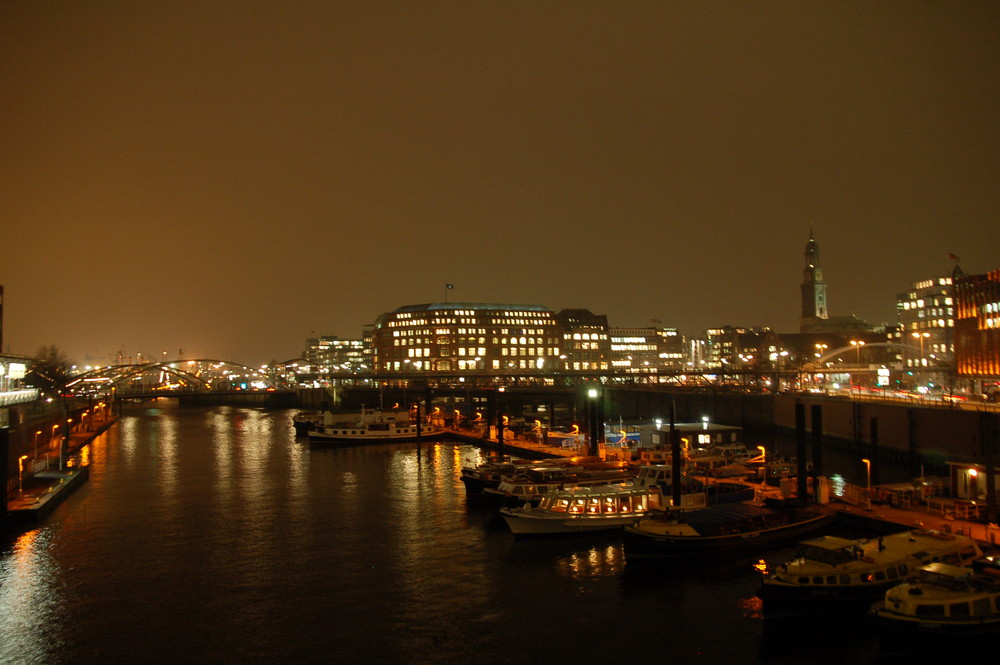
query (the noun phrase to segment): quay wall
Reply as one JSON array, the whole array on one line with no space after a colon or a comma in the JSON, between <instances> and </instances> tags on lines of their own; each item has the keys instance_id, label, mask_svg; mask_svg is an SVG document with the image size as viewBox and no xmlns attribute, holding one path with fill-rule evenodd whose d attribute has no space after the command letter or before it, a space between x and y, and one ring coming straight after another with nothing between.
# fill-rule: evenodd
<instances>
[{"instance_id":1,"label":"quay wall","mask_svg":"<svg viewBox=\"0 0 1000 665\"><path fill-rule=\"evenodd\" d=\"M926 463L941 467L946 461L986 463L986 443L992 440L994 449L1000 448L996 439L1000 414L963 409L953 405L925 406L810 394L776 394L710 389L661 389L638 386L603 387L603 416L607 423L656 420L668 422L672 408L677 422L696 422L707 416L714 422L735 425L764 433L794 434L796 404L804 405L806 433L812 438L814 405L821 410L823 445L858 451L864 457L886 458L916 464ZM378 406L380 397L388 404L430 399L445 410L482 402L496 390L417 389L388 391L381 396L371 388L299 391L299 404L306 408L340 407L356 409L359 405ZM502 395L504 413L529 423L537 419L552 427L563 427L572 422L583 424L586 407L586 386L543 388L510 388ZM872 446L873 421L877 429L877 453Z\"/></svg>"}]
</instances>

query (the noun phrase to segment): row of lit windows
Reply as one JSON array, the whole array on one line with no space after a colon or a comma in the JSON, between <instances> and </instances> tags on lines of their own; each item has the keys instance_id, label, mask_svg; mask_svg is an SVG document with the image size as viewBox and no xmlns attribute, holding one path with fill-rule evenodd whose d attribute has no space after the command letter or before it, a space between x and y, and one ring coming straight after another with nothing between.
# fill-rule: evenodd
<instances>
[{"instance_id":1,"label":"row of lit windows","mask_svg":"<svg viewBox=\"0 0 1000 665\"><path fill-rule=\"evenodd\" d=\"M543 348L529 347L515 347L509 348L504 346L501 350L501 355L506 356L511 356L515 357L522 356L541 356L546 355L551 356L555 356L559 355L559 348L549 348L547 351Z\"/></svg>"},{"instance_id":2,"label":"row of lit windows","mask_svg":"<svg viewBox=\"0 0 1000 665\"><path fill-rule=\"evenodd\" d=\"M541 326L548 325L552 325L553 321L548 321L532 319L514 319L499 318L495 319L491 319L490 323L494 325L518 325L522 326L527 325Z\"/></svg>"},{"instance_id":3,"label":"row of lit windows","mask_svg":"<svg viewBox=\"0 0 1000 665\"><path fill-rule=\"evenodd\" d=\"M658 350L658 345L647 343L641 343L645 340L635 340L631 343L618 344L612 343L610 347L612 351L624 352L639 351L647 351L654 352Z\"/></svg>"},{"instance_id":4,"label":"row of lit windows","mask_svg":"<svg viewBox=\"0 0 1000 665\"><path fill-rule=\"evenodd\" d=\"M535 337L526 337L523 336L519 337L502 337L498 343L498 338L494 337L493 342L494 344L515 345L519 344L522 345L528 344L535 345L541 345L545 343L542 338L537 338L537 342ZM550 344L554 343L555 339L551 338L547 341Z\"/></svg>"},{"instance_id":5,"label":"row of lit windows","mask_svg":"<svg viewBox=\"0 0 1000 665\"><path fill-rule=\"evenodd\" d=\"M953 310L950 306L946 313L945 308L930 308L918 311L918 318L931 318L937 316L949 315L953 315Z\"/></svg>"},{"instance_id":6,"label":"row of lit windows","mask_svg":"<svg viewBox=\"0 0 1000 665\"><path fill-rule=\"evenodd\" d=\"M911 323L911 329L915 330L927 328L950 328L954 326L954 319L935 319L937 320L932 320L920 322L915 322Z\"/></svg>"},{"instance_id":7,"label":"row of lit windows","mask_svg":"<svg viewBox=\"0 0 1000 665\"><path fill-rule=\"evenodd\" d=\"M951 306L953 302L951 297L945 297L943 298L939 298L927 299L921 298L910 301L904 301L902 304L903 310L920 309L931 306L940 306L942 303L942 299L944 305Z\"/></svg>"},{"instance_id":8,"label":"row of lit windows","mask_svg":"<svg viewBox=\"0 0 1000 665\"><path fill-rule=\"evenodd\" d=\"M563 336L567 339L581 340L602 340L607 339L607 335L603 333L571 333L573 334L567 333Z\"/></svg>"},{"instance_id":9,"label":"row of lit windows","mask_svg":"<svg viewBox=\"0 0 1000 665\"><path fill-rule=\"evenodd\" d=\"M568 344L569 348L583 350L601 350L601 345L597 342L577 342L569 345Z\"/></svg>"}]
</instances>

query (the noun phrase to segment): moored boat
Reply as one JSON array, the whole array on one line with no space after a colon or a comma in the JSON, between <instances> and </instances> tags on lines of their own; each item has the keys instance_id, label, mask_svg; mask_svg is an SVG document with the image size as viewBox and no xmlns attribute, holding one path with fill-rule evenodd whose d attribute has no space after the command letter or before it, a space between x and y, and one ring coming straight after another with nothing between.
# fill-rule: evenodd
<instances>
[{"instance_id":1,"label":"moored boat","mask_svg":"<svg viewBox=\"0 0 1000 665\"><path fill-rule=\"evenodd\" d=\"M558 458L542 460L534 460L514 459L507 455L499 459L491 459L479 465L462 467L460 478L469 494L481 494L485 488L496 488L505 477L510 477L521 473L530 468L543 467L562 467L577 466L602 462L599 457L592 457Z\"/></svg>"},{"instance_id":2,"label":"moored boat","mask_svg":"<svg viewBox=\"0 0 1000 665\"><path fill-rule=\"evenodd\" d=\"M705 494L705 505L714 505L722 503L750 501L755 498L756 488L752 485L737 481L714 480L704 482L698 478L685 473L681 480L681 495L689 495L699 493ZM653 464L641 466L634 482L639 485L658 488L669 501L673 492L672 466L663 464Z\"/></svg>"},{"instance_id":3,"label":"moored boat","mask_svg":"<svg viewBox=\"0 0 1000 665\"><path fill-rule=\"evenodd\" d=\"M542 498L536 508L527 503L518 508L503 507L500 513L514 535L548 535L615 530L640 518L652 511L663 507L662 497L658 489L626 483L593 487L581 487L553 492Z\"/></svg>"},{"instance_id":4,"label":"moored boat","mask_svg":"<svg viewBox=\"0 0 1000 665\"><path fill-rule=\"evenodd\" d=\"M322 413L313 411L299 411L292 416L292 423L297 436L307 435L311 431L317 430L323 428L324 417Z\"/></svg>"},{"instance_id":5,"label":"moored boat","mask_svg":"<svg viewBox=\"0 0 1000 665\"><path fill-rule=\"evenodd\" d=\"M331 422L330 413L322 429L308 432L310 444L317 445L355 445L414 441L439 435L444 431L442 427L431 423L410 423L407 413L404 417L394 412L385 412L378 410L364 410L356 422Z\"/></svg>"},{"instance_id":6,"label":"moored boat","mask_svg":"<svg viewBox=\"0 0 1000 665\"><path fill-rule=\"evenodd\" d=\"M527 502L536 505L544 496L558 490L580 486L597 486L625 482L633 479L636 473L625 465L604 462L578 464L570 466L558 465L548 465L529 468L518 474L503 478L496 488L486 487L483 491L484 498L494 499L507 506L518 507Z\"/></svg>"},{"instance_id":7,"label":"moored boat","mask_svg":"<svg viewBox=\"0 0 1000 665\"><path fill-rule=\"evenodd\" d=\"M885 594L883 599L870 607L869 616L878 627L880 639L891 645L915 648L934 646L949 648L970 649L970 655L986 645L979 642L969 642L974 638L988 638L991 645L1000 633L1000 579L979 573L969 567L956 566L939 562L920 567L916 578L892 587Z\"/></svg>"},{"instance_id":8,"label":"moored boat","mask_svg":"<svg viewBox=\"0 0 1000 665\"><path fill-rule=\"evenodd\" d=\"M857 604L861 610L882 597L886 590L904 579L924 564L939 562L965 566L983 555L975 540L955 534L926 529L917 529L866 540L851 540L828 535L802 541L796 557L765 573L757 595L763 600L765 610L784 606L820 610L826 608L840 608L845 604Z\"/></svg>"},{"instance_id":9,"label":"moored boat","mask_svg":"<svg viewBox=\"0 0 1000 665\"><path fill-rule=\"evenodd\" d=\"M633 524L625 527L623 540L626 557L630 560L652 557L707 557L730 556L762 551L767 548L812 533L832 521L834 512L824 507L811 505L805 506L780 501L766 500L763 504L755 502L728 503L688 512L673 512L640 520Z\"/></svg>"}]
</instances>

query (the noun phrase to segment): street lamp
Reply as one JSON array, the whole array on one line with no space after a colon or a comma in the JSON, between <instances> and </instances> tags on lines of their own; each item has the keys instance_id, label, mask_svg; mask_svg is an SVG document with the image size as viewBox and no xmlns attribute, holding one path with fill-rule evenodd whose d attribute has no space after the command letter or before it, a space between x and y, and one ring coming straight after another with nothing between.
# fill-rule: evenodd
<instances>
[{"instance_id":1,"label":"street lamp","mask_svg":"<svg viewBox=\"0 0 1000 665\"><path fill-rule=\"evenodd\" d=\"M867 499L867 509L871 511L871 464L870 459L866 458L862 458L862 462L866 465L866 473L867 481L866 479Z\"/></svg>"},{"instance_id":2,"label":"street lamp","mask_svg":"<svg viewBox=\"0 0 1000 665\"><path fill-rule=\"evenodd\" d=\"M860 353L861 347L865 345L865 341L861 340L851 340L850 344L856 348L857 352L857 363L860 367Z\"/></svg>"},{"instance_id":3,"label":"street lamp","mask_svg":"<svg viewBox=\"0 0 1000 665\"><path fill-rule=\"evenodd\" d=\"M20 494L23 490L23 473L24 461L29 457L26 455L20 456L18 461L19 465L18 488Z\"/></svg>"},{"instance_id":4,"label":"street lamp","mask_svg":"<svg viewBox=\"0 0 1000 665\"><path fill-rule=\"evenodd\" d=\"M761 484L761 489L762 501L765 491L766 493L767 468L766 463L766 449L762 444L757 446L761 453L760 457L761 463L761 475L762 479Z\"/></svg>"},{"instance_id":5,"label":"street lamp","mask_svg":"<svg viewBox=\"0 0 1000 665\"><path fill-rule=\"evenodd\" d=\"M924 357L924 340L930 336L930 333L926 332L921 333L917 332L911 333L913 337L919 340L920 350L920 356L918 362L919 367L925 366Z\"/></svg>"}]
</instances>

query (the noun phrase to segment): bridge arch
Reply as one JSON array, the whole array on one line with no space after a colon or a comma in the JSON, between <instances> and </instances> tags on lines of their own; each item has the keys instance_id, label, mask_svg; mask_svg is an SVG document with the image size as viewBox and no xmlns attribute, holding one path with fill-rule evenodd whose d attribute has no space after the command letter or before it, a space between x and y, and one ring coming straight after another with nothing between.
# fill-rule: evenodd
<instances>
[{"instance_id":1,"label":"bridge arch","mask_svg":"<svg viewBox=\"0 0 1000 665\"><path fill-rule=\"evenodd\" d=\"M258 369L251 368L234 362L215 359L189 359L152 362L139 364L111 365L93 369L78 375L66 387L72 392L86 392L86 386L114 387L118 392L127 392L128 385L147 374L159 373L156 383L161 383L164 375L176 378L186 392L211 391L213 382L229 377L238 376L262 383L267 387L274 388L273 381Z\"/></svg>"}]
</instances>

